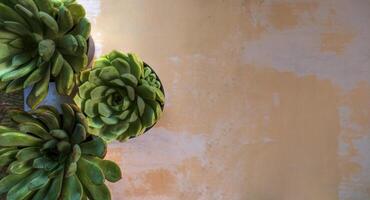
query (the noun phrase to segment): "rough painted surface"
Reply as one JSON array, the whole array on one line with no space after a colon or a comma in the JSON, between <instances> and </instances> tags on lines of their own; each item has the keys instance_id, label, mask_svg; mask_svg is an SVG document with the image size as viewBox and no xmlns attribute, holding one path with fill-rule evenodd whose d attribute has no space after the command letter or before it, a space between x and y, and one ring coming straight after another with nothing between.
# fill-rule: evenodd
<instances>
[{"instance_id":1,"label":"rough painted surface","mask_svg":"<svg viewBox=\"0 0 370 200\"><path fill-rule=\"evenodd\" d=\"M93 34L100 54L116 49L136 52L156 69L166 87L167 101L165 114L159 124L147 134L123 144L115 143L110 145L108 157L120 163L124 173L123 181L111 185L114 200L287 200L362 200L370 198L370 19L370 1L366 0L197 0L80 0L88 9L89 17L94 21Z\"/></svg>"}]
</instances>

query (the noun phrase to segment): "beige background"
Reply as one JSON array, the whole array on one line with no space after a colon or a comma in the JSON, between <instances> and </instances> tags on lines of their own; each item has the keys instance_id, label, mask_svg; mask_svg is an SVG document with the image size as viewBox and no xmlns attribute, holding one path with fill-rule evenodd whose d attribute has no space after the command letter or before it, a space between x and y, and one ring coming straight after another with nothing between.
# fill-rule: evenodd
<instances>
[{"instance_id":1,"label":"beige background","mask_svg":"<svg viewBox=\"0 0 370 200\"><path fill-rule=\"evenodd\" d=\"M123 144L111 143L108 157L119 162L124 172L124 178L118 183L110 185L115 200L364 200L370 197L370 0L113 0L79 0L87 7L89 18L94 22L93 35L97 45L97 54L101 55L115 49L136 52L158 72L166 88L167 100L165 114L157 126L147 134Z\"/></svg>"}]
</instances>

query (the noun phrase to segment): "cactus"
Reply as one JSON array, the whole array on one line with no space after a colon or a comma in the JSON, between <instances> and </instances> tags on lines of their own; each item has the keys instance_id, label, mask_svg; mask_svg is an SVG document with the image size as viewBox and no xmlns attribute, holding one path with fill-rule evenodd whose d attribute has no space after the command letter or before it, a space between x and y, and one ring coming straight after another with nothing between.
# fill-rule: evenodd
<instances>
[{"instance_id":1,"label":"cactus","mask_svg":"<svg viewBox=\"0 0 370 200\"><path fill-rule=\"evenodd\" d=\"M10 112L10 116L18 125L17 129L0 126L0 167L7 169L7 174L0 179L0 194L6 194L8 200L17 200L30 199L37 200L41 199L56 200L84 200L88 199L93 200L111 200L111 195L104 181L115 182L121 179L121 173L120 169L114 162L104 159L106 152L106 144L104 140L87 132L87 126L86 119L77 106L70 104L62 104L62 115L52 106L41 106L35 110L29 113L18 110L14 110Z\"/></svg>"},{"instance_id":2,"label":"cactus","mask_svg":"<svg viewBox=\"0 0 370 200\"><path fill-rule=\"evenodd\" d=\"M124 141L130 138L135 137L143 133L157 122L161 115L165 99L159 79L151 69L139 58L134 54L127 54L113 50L111 53L96 60L92 69L84 70L80 76L80 80L79 92L74 98L75 103L79 106L87 117L88 123L92 134L99 135L107 141L117 140Z\"/></svg>"},{"instance_id":3,"label":"cactus","mask_svg":"<svg viewBox=\"0 0 370 200\"><path fill-rule=\"evenodd\" d=\"M85 17L85 12L84 8L73 0L0 0L0 89L8 93L20 90L32 86L32 90L30 94L27 98L27 104L33 109L44 99L48 92L49 82L52 80L56 82L57 91L61 95L70 95L75 85L75 74L79 73L83 68L87 66L88 59L87 54L87 40L90 34L90 23Z\"/></svg>"}]
</instances>

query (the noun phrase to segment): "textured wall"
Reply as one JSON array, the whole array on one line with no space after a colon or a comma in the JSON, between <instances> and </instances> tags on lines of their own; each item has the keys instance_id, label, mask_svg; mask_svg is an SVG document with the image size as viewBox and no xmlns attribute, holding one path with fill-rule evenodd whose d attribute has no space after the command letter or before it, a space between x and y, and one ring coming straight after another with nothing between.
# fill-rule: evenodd
<instances>
[{"instance_id":1,"label":"textured wall","mask_svg":"<svg viewBox=\"0 0 370 200\"><path fill-rule=\"evenodd\" d=\"M136 52L156 69L166 88L167 100L166 111L161 121L150 133L123 144L111 144L108 157L119 162L124 172L124 180L112 185L114 200L364 200L370 198L370 10L370 0L137 0L80 0L88 9L89 16L94 22L93 34L100 55L115 49Z\"/></svg>"}]
</instances>

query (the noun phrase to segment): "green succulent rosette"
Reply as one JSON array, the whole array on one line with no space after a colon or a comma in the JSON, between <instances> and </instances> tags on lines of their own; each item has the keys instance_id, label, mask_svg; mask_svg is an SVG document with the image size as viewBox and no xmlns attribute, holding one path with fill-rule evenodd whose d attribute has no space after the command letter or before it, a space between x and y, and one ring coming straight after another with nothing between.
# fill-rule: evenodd
<instances>
[{"instance_id":1,"label":"green succulent rosette","mask_svg":"<svg viewBox=\"0 0 370 200\"><path fill-rule=\"evenodd\" d=\"M63 112L61 115L54 107L48 106L41 106L35 110L28 113L23 111L15 110L10 112L10 116L18 125L18 129L0 126L0 168L6 168L6 175L0 179L0 194L6 194L7 200L88 200L111 200L111 194L104 181L115 182L121 179L121 172L119 166L113 162L104 159L106 152L106 142L102 139L87 132L87 124L86 119L77 106L69 104L63 104L61 107Z\"/></svg>"},{"instance_id":2,"label":"green succulent rosette","mask_svg":"<svg viewBox=\"0 0 370 200\"><path fill-rule=\"evenodd\" d=\"M130 138L138 136L154 125L161 116L165 98L161 83L156 75L149 66L148 66L139 58L134 54L112 51L111 53L96 60L92 69L86 70L81 73L79 91L74 99L76 103L87 117L88 123L92 134L99 135L107 141L117 140L124 141Z\"/></svg>"},{"instance_id":3,"label":"green succulent rosette","mask_svg":"<svg viewBox=\"0 0 370 200\"><path fill-rule=\"evenodd\" d=\"M88 46L87 41L90 34L91 27L90 23L85 16L85 9L74 1L46 0L0 0L0 89L8 93L14 92L29 87L33 87L31 92L27 99L27 103L31 108L35 108L47 95L50 80L56 81L57 92L61 95L70 95L75 85L75 74L80 72L88 63L88 55L87 57Z\"/></svg>"}]
</instances>

